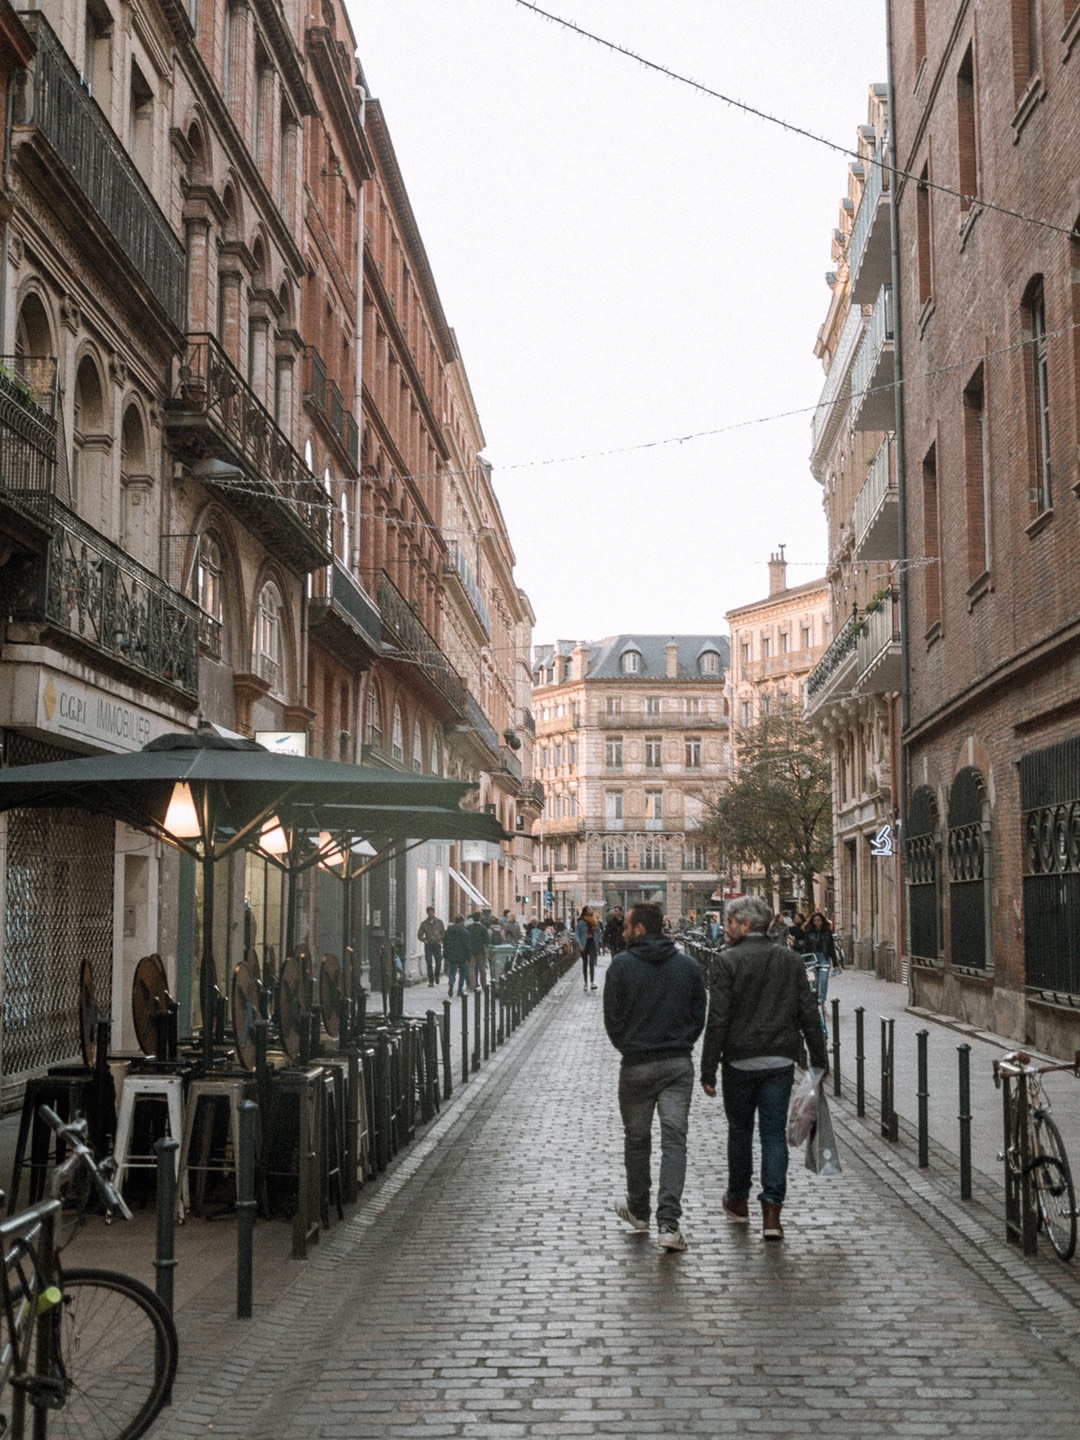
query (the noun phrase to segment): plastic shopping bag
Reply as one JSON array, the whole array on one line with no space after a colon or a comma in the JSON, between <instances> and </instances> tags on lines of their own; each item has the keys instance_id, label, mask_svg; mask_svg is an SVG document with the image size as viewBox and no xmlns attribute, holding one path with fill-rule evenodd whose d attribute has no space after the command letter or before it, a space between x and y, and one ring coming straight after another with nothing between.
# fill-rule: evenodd
<instances>
[{"instance_id":1,"label":"plastic shopping bag","mask_svg":"<svg viewBox=\"0 0 1080 1440\"><path fill-rule=\"evenodd\" d=\"M822 1069L812 1067L806 1071L792 1095L787 1126L787 1140L790 1147L799 1147L808 1141L813 1131L818 1112L821 1081L825 1073Z\"/></svg>"},{"instance_id":2,"label":"plastic shopping bag","mask_svg":"<svg viewBox=\"0 0 1080 1440\"><path fill-rule=\"evenodd\" d=\"M819 1176L828 1177L839 1175L842 1170L826 1095L821 1090L818 1099L816 1124L806 1143L805 1167Z\"/></svg>"}]
</instances>

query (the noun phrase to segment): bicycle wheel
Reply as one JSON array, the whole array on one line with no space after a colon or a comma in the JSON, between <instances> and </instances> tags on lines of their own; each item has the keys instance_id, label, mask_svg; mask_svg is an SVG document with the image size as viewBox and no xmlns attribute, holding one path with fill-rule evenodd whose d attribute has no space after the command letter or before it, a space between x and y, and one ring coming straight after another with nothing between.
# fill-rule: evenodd
<instances>
[{"instance_id":1,"label":"bicycle wheel","mask_svg":"<svg viewBox=\"0 0 1080 1440\"><path fill-rule=\"evenodd\" d=\"M144 1434L159 1413L170 1392L177 1366L178 1344L172 1317L153 1291L132 1277L106 1270L75 1268L63 1272L63 1302L56 1307L55 1364L65 1383L64 1407L49 1412L49 1440L59 1437L94 1437L98 1440L135 1440Z\"/></svg>"},{"instance_id":2,"label":"bicycle wheel","mask_svg":"<svg viewBox=\"0 0 1080 1440\"><path fill-rule=\"evenodd\" d=\"M1030 1167L1036 1192L1036 1202L1040 1223L1058 1256L1067 1262L1074 1253L1077 1239L1077 1219L1074 1186L1060 1133L1054 1121L1047 1116L1036 1113L1033 1148L1035 1153Z\"/></svg>"}]
</instances>

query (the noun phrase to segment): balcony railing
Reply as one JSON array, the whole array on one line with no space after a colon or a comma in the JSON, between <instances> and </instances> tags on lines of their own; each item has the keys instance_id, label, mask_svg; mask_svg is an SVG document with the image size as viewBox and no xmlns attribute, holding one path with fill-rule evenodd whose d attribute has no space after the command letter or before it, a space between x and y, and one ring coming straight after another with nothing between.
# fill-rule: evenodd
<instances>
[{"instance_id":1,"label":"balcony railing","mask_svg":"<svg viewBox=\"0 0 1080 1440\"><path fill-rule=\"evenodd\" d=\"M15 503L38 514L44 513L54 492L57 456L57 364L53 357L1 357L0 362L0 500Z\"/></svg>"},{"instance_id":2,"label":"balcony railing","mask_svg":"<svg viewBox=\"0 0 1080 1440\"><path fill-rule=\"evenodd\" d=\"M812 455L815 463L820 464L840 429L846 407L844 403L850 393L852 360L858 347L865 323L860 307L854 304L849 311L813 417L812 432Z\"/></svg>"},{"instance_id":3,"label":"balcony railing","mask_svg":"<svg viewBox=\"0 0 1080 1440\"><path fill-rule=\"evenodd\" d=\"M329 563L330 504L325 491L230 360L216 338L208 334L188 335L188 346L174 394L168 405L166 420L175 449L197 457L192 468L207 484L216 484L237 510L249 516L268 543L282 546L306 570ZM212 455L208 470L204 457Z\"/></svg>"},{"instance_id":4,"label":"balcony railing","mask_svg":"<svg viewBox=\"0 0 1080 1440\"><path fill-rule=\"evenodd\" d=\"M461 717L466 714L466 693L464 684L434 639L416 616L408 602L384 571L380 576L377 591L377 599L384 634L389 633L406 656L413 659L434 687ZM496 736L493 751L498 753L498 740Z\"/></svg>"},{"instance_id":5,"label":"balcony railing","mask_svg":"<svg viewBox=\"0 0 1080 1440\"><path fill-rule=\"evenodd\" d=\"M810 669L813 660L814 650L800 649L766 657L743 665L741 677L751 681L758 681ZM690 722L686 721L683 728L688 728Z\"/></svg>"},{"instance_id":6,"label":"balcony railing","mask_svg":"<svg viewBox=\"0 0 1080 1440\"><path fill-rule=\"evenodd\" d=\"M500 746L501 768L508 775L520 783L523 773L521 761L513 750L508 746L504 744Z\"/></svg>"},{"instance_id":7,"label":"balcony railing","mask_svg":"<svg viewBox=\"0 0 1080 1440\"><path fill-rule=\"evenodd\" d=\"M858 623L857 651L858 661L858 689L864 693L881 694L901 689L900 628L899 595L890 587L873 608L866 610Z\"/></svg>"},{"instance_id":8,"label":"balcony railing","mask_svg":"<svg viewBox=\"0 0 1080 1440\"><path fill-rule=\"evenodd\" d=\"M444 567L444 573L456 576L468 597L486 636L490 639L491 631L490 614L473 571L458 542L449 540L447 547L448 552Z\"/></svg>"},{"instance_id":9,"label":"balcony railing","mask_svg":"<svg viewBox=\"0 0 1080 1440\"><path fill-rule=\"evenodd\" d=\"M856 648L858 619L854 614L845 623L809 676L806 685L807 700L813 701L833 677L845 664L854 653Z\"/></svg>"},{"instance_id":10,"label":"balcony railing","mask_svg":"<svg viewBox=\"0 0 1080 1440\"><path fill-rule=\"evenodd\" d=\"M891 289L883 285L879 292L869 324L851 371L852 401L852 426L860 431L895 429L895 401Z\"/></svg>"},{"instance_id":11,"label":"balcony railing","mask_svg":"<svg viewBox=\"0 0 1080 1440\"><path fill-rule=\"evenodd\" d=\"M466 718L470 727L478 734L492 754L501 764L502 760L499 736L494 727L488 720L474 695L469 691L466 695Z\"/></svg>"},{"instance_id":12,"label":"balcony railing","mask_svg":"<svg viewBox=\"0 0 1080 1440\"><path fill-rule=\"evenodd\" d=\"M337 443L351 475L358 476L359 432L354 416L346 408L343 396L336 383L328 379L326 363L316 347L308 346L305 352L305 397L323 420Z\"/></svg>"},{"instance_id":13,"label":"balcony railing","mask_svg":"<svg viewBox=\"0 0 1080 1440\"><path fill-rule=\"evenodd\" d=\"M519 789L519 798L522 803L534 805L542 808L545 800L544 788L541 782L537 780L522 780Z\"/></svg>"},{"instance_id":14,"label":"balcony railing","mask_svg":"<svg viewBox=\"0 0 1080 1440\"><path fill-rule=\"evenodd\" d=\"M48 509L53 535L47 554L34 580L6 602L14 619L50 623L85 646L155 680L169 684L193 700L198 694L198 662L201 615L200 608L95 530L55 498Z\"/></svg>"},{"instance_id":15,"label":"balcony railing","mask_svg":"<svg viewBox=\"0 0 1080 1440\"><path fill-rule=\"evenodd\" d=\"M102 111L90 96L75 67L42 14L32 11L20 17L36 41L36 54L30 68L30 83L26 89L28 113L17 116L17 123L36 126L60 162L79 185L88 202L115 242L114 254L131 265L179 332L186 326L186 263L182 246Z\"/></svg>"},{"instance_id":16,"label":"balcony railing","mask_svg":"<svg viewBox=\"0 0 1080 1440\"><path fill-rule=\"evenodd\" d=\"M879 142L869 166L866 180L848 246L849 271L851 278L851 296L853 303L860 304L872 301L883 284L889 281L891 263L888 194L888 174L883 165L883 144Z\"/></svg>"},{"instance_id":17,"label":"balcony railing","mask_svg":"<svg viewBox=\"0 0 1080 1440\"><path fill-rule=\"evenodd\" d=\"M336 556L331 566L314 572L311 578L312 623L317 625L322 612L329 611L337 615L362 645L371 652L378 653L382 634L381 618L376 607L344 564Z\"/></svg>"},{"instance_id":18,"label":"balcony railing","mask_svg":"<svg viewBox=\"0 0 1080 1440\"><path fill-rule=\"evenodd\" d=\"M871 466L866 479L856 499L854 510L855 553L860 560L889 560L897 558L899 543L898 508L898 493L892 461L892 438L887 435Z\"/></svg>"}]
</instances>

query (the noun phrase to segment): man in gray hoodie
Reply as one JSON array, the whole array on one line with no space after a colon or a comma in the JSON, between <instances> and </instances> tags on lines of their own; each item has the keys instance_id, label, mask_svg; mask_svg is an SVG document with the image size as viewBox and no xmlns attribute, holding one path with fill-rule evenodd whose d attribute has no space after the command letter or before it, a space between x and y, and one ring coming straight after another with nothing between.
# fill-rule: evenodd
<instances>
[{"instance_id":1,"label":"man in gray hoodie","mask_svg":"<svg viewBox=\"0 0 1080 1440\"><path fill-rule=\"evenodd\" d=\"M682 1192L685 1178L688 1113L694 1084L693 1047L704 1026L707 1000L699 965L663 934L663 914L659 905L644 903L631 907L622 931L626 948L615 957L608 970L603 997L605 1028L622 1057L619 1084L619 1104L623 1122L627 1193L626 1204L615 1204L616 1214L636 1231L648 1231L650 1222L651 1140L654 1113L660 1115L661 1155L656 1210L659 1247L665 1250L686 1250L686 1243L680 1228Z\"/></svg>"}]
</instances>

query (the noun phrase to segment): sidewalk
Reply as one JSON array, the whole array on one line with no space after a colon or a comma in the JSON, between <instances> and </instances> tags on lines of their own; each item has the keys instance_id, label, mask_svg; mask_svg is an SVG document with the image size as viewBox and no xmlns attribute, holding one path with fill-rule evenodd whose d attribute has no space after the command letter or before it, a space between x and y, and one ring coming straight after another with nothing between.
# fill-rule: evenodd
<instances>
[{"instance_id":1,"label":"sidewalk","mask_svg":"<svg viewBox=\"0 0 1080 1440\"><path fill-rule=\"evenodd\" d=\"M1019 1421L1047 1440L1073 1438L1080 1395L1080 1313L1076 1271L1042 1255L1027 1261L999 1237L983 1236L979 1208L948 1202L895 1149L856 1122L847 1099L834 1105L846 1173L837 1181L817 1181L793 1161L784 1246L771 1246L719 1215L724 1127L719 1105L696 1093L684 1223L692 1248L684 1255L660 1255L651 1237L626 1234L609 1209L621 1192L621 1134L615 1100L616 1060L602 1031L600 992L583 995L574 971L460 1093L427 1132L302 1265L278 1267L273 1296L260 1284L255 1320L235 1322L228 1293L208 1294L178 1310L184 1355L173 1408L152 1434L262 1440L300 1434L319 1440L409 1437L625 1436L669 1440L671 1435L964 1436L1012 1440ZM855 996L876 981L839 976Z\"/></svg>"}]
</instances>

